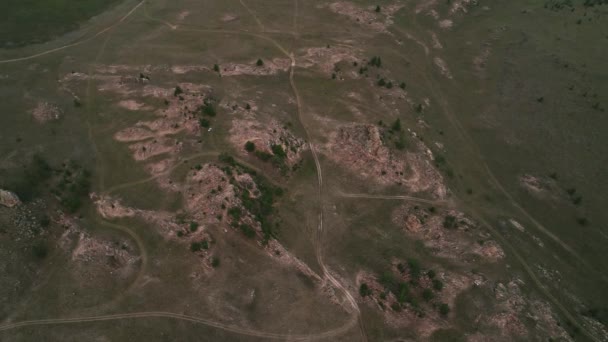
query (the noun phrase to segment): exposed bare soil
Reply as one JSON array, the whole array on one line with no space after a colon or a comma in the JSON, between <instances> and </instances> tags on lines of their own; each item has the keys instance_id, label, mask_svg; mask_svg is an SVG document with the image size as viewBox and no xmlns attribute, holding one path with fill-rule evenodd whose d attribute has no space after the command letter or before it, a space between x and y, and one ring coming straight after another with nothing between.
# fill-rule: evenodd
<instances>
[{"instance_id":1,"label":"exposed bare soil","mask_svg":"<svg viewBox=\"0 0 608 342\"><path fill-rule=\"evenodd\" d=\"M266 60L262 66L256 66L256 59L247 64L227 63L221 65L221 76L232 76L247 75L260 76L275 75L280 72L286 72L289 68L291 64L291 60L287 58L275 58L271 60Z\"/></svg>"},{"instance_id":2,"label":"exposed bare soil","mask_svg":"<svg viewBox=\"0 0 608 342\"><path fill-rule=\"evenodd\" d=\"M375 125L355 124L347 124L339 127L330 133L326 144L321 147L321 152L325 154L328 158L363 178L373 179L378 183L384 185L402 185L411 193L427 192L438 198L445 198L447 191L444 185L442 176L433 166L429 157L426 153L426 148L420 145L416 147L417 152L394 152L383 143L381 128Z\"/></svg>"},{"instance_id":3,"label":"exposed bare soil","mask_svg":"<svg viewBox=\"0 0 608 342\"><path fill-rule=\"evenodd\" d=\"M61 115L61 110L57 106L44 101L39 101L36 107L31 111L32 115L37 122L42 123L46 123L46 122L59 119Z\"/></svg>"}]
</instances>

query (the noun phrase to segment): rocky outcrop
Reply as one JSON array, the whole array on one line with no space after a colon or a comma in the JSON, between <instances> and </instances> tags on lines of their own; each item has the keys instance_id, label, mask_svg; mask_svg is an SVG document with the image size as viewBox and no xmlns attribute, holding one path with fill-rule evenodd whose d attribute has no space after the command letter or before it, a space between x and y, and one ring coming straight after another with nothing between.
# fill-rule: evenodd
<instances>
[{"instance_id":1,"label":"rocky outcrop","mask_svg":"<svg viewBox=\"0 0 608 342\"><path fill-rule=\"evenodd\" d=\"M0 189L0 205L5 206L11 208L20 204L21 204L21 202L16 194L13 193L9 191L3 190Z\"/></svg>"}]
</instances>

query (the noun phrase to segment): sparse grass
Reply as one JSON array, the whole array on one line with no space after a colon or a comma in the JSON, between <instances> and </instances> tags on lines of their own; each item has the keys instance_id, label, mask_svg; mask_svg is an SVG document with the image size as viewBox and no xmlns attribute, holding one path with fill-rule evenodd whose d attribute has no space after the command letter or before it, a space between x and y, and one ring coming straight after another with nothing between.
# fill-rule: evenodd
<instances>
[{"instance_id":1,"label":"sparse grass","mask_svg":"<svg viewBox=\"0 0 608 342\"><path fill-rule=\"evenodd\" d=\"M79 24L96 15L112 5L119 3L119 0L83 0L76 2L67 0L39 1L35 2L27 1L5 0L0 7L0 48L12 48L34 43L41 43L68 32L77 28Z\"/></svg>"}]
</instances>

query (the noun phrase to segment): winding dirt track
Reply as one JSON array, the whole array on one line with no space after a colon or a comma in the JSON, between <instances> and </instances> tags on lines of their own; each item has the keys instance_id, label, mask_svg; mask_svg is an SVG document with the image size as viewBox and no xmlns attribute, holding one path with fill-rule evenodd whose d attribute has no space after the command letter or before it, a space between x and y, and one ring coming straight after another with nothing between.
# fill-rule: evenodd
<instances>
[{"instance_id":1,"label":"winding dirt track","mask_svg":"<svg viewBox=\"0 0 608 342\"><path fill-rule=\"evenodd\" d=\"M187 315L161 311L128 313L82 317L30 320L0 325L0 332L28 326L70 324L119 320L149 318L167 318L191 322L228 331L238 334L270 339L279 339L295 341L325 339L343 334L357 325L359 329L362 340L367 342L367 338L358 305L354 297L330 272L323 260L321 241L323 230L323 223L322 190L323 182L321 165L316 151L302 120L302 102L294 78L296 63L295 57L275 40L262 34L243 31L185 28L169 22L149 16L146 8L145 15L148 19L162 23L174 30L178 29L211 33L235 34L250 35L270 42L280 51L291 59L291 66L289 72L289 82L296 98L298 117L305 131L316 166L318 185L318 192L320 205L318 227L316 237L316 253L318 262L323 271L325 278L336 288L343 292L354 313L351 319L341 326L324 332L313 334L286 334L272 333L243 328L197 317ZM56 52L88 42L117 26L134 13L146 0L142 0L117 22L86 39L42 52L37 54L24 57L0 61L0 64L23 61L35 58ZM102 220L102 224L125 232L135 239L142 254L142 271L147 263L147 254L140 238L129 228ZM119 185L103 192L107 193L153 180L165 174L166 173ZM254 18L263 32L264 26L254 13L240 0L241 3ZM294 30L297 26L298 3L294 1ZM140 272L136 280L129 286L131 290L137 283L144 272ZM189 157L189 159L204 155L217 154L216 152L208 152ZM107 39L103 44L99 53L98 58L106 47ZM92 131L89 125L89 137L93 139ZM181 164L177 164L168 171L169 173Z\"/></svg>"},{"instance_id":2,"label":"winding dirt track","mask_svg":"<svg viewBox=\"0 0 608 342\"><path fill-rule=\"evenodd\" d=\"M465 143L468 150L475 157L490 181L503 195L507 197L512 205L522 214L532 222L534 227L554 241L591 272L598 273L598 271L593 268L577 253L567 244L530 215L511 195L496 178L483 157L481 151L473 139L465 129L458 118L453 112L448 102L443 94L432 80L425 73L418 73L425 81L432 94L439 102L441 108L444 115L456 129L461 138ZM588 338L594 341L599 341L571 314L570 310L563 306L560 301L551 294L549 290L545 287L527 262L510 242L489 223L484 219L477 209L470 206L467 206L471 215L485 226L492 234L497 239L510 250L510 252L514 255L538 289L554 306L558 308L562 315L569 320ZM410 16L410 21L419 31L423 31L417 21L417 16ZM429 58L427 62L427 69L432 70L432 66ZM412 36L400 30L396 30L401 34L405 34L408 38L412 38ZM601 278L604 282L608 282L607 277L600 273ZM428 55L428 49L425 48L425 54Z\"/></svg>"},{"instance_id":3,"label":"winding dirt track","mask_svg":"<svg viewBox=\"0 0 608 342\"><path fill-rule=\"evenodd\" d=\"M15 62L23 61L32 59L49 54L86 43L90 41L112 29L119 25L136 11L139 7L145 3L145 0L143 0L135 6L125 15L118 21L93 35L83 40L79 41L59 47L48 50L32 55L24 57L17 58L4 60L0 60L0 64L10 63Z\"/></svg>"},{"instance_id":4,"label":"winding dirt track","mask_svg":"<svg viewBox=\"0 0 608 342\"><path fill-rule=\"evenodd\" d=\"M348 198L362 198L371 199L394 200L405 200L420 203L441 206L451 206L451 202L444 200L431 200L412 196L402 195L387 195L365 194L358 194L338 192L337 195L341 197Z\"/></svg>"},{"instance_id":5,"label":"winding dirt track","mask_svg":"<svg viewBox=\"0 0 608 342\"><path fill-rule=\"evenodd\" d=\"M197 317L169 312L156 311L154 312L139 312L97 316L70 318L47 319L24 321L0 325L0 332L13 329L30 326L71 324L120 320L150 318L168 318L200 324L219 329L242 335L271 339L289 340L298 341L323 339L333 337L342 334L352 328L356 321L352 320L340 327L320 333L308 335L298 334L283 334L266 332L243 328Z\"/></svg>"}]
</instances>

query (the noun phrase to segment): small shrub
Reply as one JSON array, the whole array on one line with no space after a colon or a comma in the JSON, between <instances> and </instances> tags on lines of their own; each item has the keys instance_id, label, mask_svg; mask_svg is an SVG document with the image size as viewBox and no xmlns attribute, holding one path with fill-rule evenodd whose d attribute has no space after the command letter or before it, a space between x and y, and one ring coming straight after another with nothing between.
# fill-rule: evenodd
<instances>
[{"instance_id":1,"label":"small shrub","mask_svg":"<svg viewBox=\"0 0 608 342\"><path fill-rule=\"evenodd\" d=\"M443 303L439 305L439 313L443 316L447 316L449 314L450 310L449 304Z\"/></svg>"},{"instance_id":2,"label":"small shrub","mask_svg":"<svg viewBox=\"0 0 608 342\"><path fill-rule=\"evenodd\" d=\"M258 59L256 63L257 66L263 66L264 64L265 63L261 60L263 59Z\"/></svg>"},{"instance_id":3,"label":"small shrub","mask_svg":"<svg viewBox=\"0 0 608 342\"><path fill-rule=\"evenodd\" d=\"M361 297L365 297L372 294L372 292L368 285L366 283L362 283L360 286L359 292L361 296Z\"/></svg>"},{"instance_id":4,"label":"small shrub","mask_svg":"<svg viewBox=\"0 0 608 342\"><path fill-rule=\"evenodd\" d=\"M281 145L273 144L271 147L271 149L274 155L282 159L286 158L287 157L286 153Z\"/></svg>"},{"instance_id":5,"label":"small shrub","mask_svg":"<svg viewBox=\"0 0 608 342\"><path fill-rule=\"evenodd\" d=\"M432 284L433 282L433 287L436 291L440 291L442 290L444 285L443 284L439 279L433 279Z\"/></svg>"},{"instance_id":6,"label":"small shrub","mask_svg":"<svg viewBox=\"0 0 608 342\"><path fill-rule=\"evenodd\" d=\"M238 207L233 207L229 209L228 208L227 214L235 221L239 221L241 217L242 213L242 210Z\"/></svg>"},{"instance_id":7,"label":"small shrub","mask_svg":"<svg viewBox=\"0 0 608 342\"><path fill-rule=\"evenodd\" d=\"M255 144L252 142L251 141L247 141L244 146L246 151L248 152L252 152L255 151Z\"/></svg>"},{"instance_id":8,"label":"small shrub","mask_svg":"<svg viewBox=\"0 0 608 342\"><path fill-rule=\"evenodd\" d=\"M381 11L381 8L378 4L375 9L375 13L376 11L377 13Z\"/></svg>"},{"instance_id":9,"label":"small shrub","mask_svg":"<svg viewBox=\"0 0 608 342\"><path fill-rule=\"evenodd\" d=\"M273 155L267 152L263 151L256 150L258 151L255 151L256 158L257 156L260 160L265 161L265 162L270 160L273 156Z\"/></svg>"},{"instance_id":10,"label":"small shrub","mask_svg":"<svg viewBox=\"0 0 608 342\"><path fill-rule=\"evenodd\" d=\"M410 275L412 279L418 279L421 273L421 269L419 261L415 259L411 258L412 259L408 259L408 265L410 273Z\"/></svg>"},{"instance_id":11,"label":"small shrub","mask_svg":"<svg viewBox=\"0 0 608 342\"><path fill-rule=\"evenodd\" d=\"M378 86L382 87L386 85L386 80L385 82L384 78L381 78L377 83Z\"/></svg>"},{"instance_id":12,"label":"small shrub","mask_svg":"<svg viewBox=\"0 0 608 342\"><path fill-rule=\"evenodd\" d=\"M254 238L256 234L255 230L250 226L246 224L241 224L240 226L240 230L243 232L246 237L250 238Z\"/></svg>"},{"instance_id":13,"label":"small shrub","mask_svg":"<svg viewBox=\"0 0 608 342\"><path fill-rule=\"evenodd\" d=\"M213 268L216 268L220 266L220 259L218 257L214 256L213 258L212 256L211 264Z\"/></svg>"},{"instance_id":14,"label":"small shrub","mask_svg":"<svg viewBox=\"0 0 608 342\"><path fill-rule=\"evenodd\" d=\"M216 114L216 110L214 107L211 103L205 103L201 108L201 113L204 115L212 117L215 117L217 113Z\"/></svg>"},{"instance_id":15,"label":"small shrub","mask_svg":"<svg viewBox=\"0 0 608 342\"><path fill-rule=\"evenodd\" d=\"M34 256L38 259L45 259L48 254L48 247L44 242L40 241L41 242L38 242L32 246L32 252Z\"/></svg>"},{"instance_id":16,"label":"small shrub","mask_svg":"<svg viewBox=\"0 0 608 342\"><path fill-rule=\"evenodd\" d=\"M189 226L191 232L193 232L197 231L197 230L199 226L197 222L191 222Z\"/></svg>"},{"instance_id":17,"label":"small shrub","mask_svg":"<svg viewBox=\"0 0 608 342\"><path fill-rule=\"evenodd\" d=\"M181 87L180 86L176 86L174 92L174 96L176 97L180 95L181 94L183 94L183 91Z\"/></svg>"},{"instance_id":18,"label":"small shrub","mask_svg":"<svg viewBox=\"0 0 608 342\"><path fill-rule=\"evenodd\" d=\"M456 217L452 215L447 215L444 219L443 226L444 228L449 229L453 229L457 227L457 224Z\"/></svg>"},{"instance_id":19,"label":"small shrub","mask_svg":"<svg viewBox=\"0 0 608 342\"><path fill-rule=\"evenodd\" d=\"M429 288L425 288L422 293L422 298L427 302L428 302L434 298L434 295L431 289Z\"/></svg>"},{"instance_id":20,"label":"small shrub","mask_svg":"<svg viewBox=\"0 0 608 342\"><path fill-rule=\"evenodd\" d=\"M398 117L391 127L391 130L395 132L398 132L402 130L401 122L399 118Z\"/></svg>"},{"instance_id":21,"label":"small shrub","mask_svg":"<svg viewBox=\"0 0 608 342\"><path fill-rule=\"evenodd\" d=\"M434 279L436 276L436 272L433 270L429 270L428 272L427 270L427 275L430 279Z\"/></svg>"},{"instance_id":22,"label":"small shrub","mask_svg":"<svg viewBox=\"0 0 608 342\"><path fill-rule=\"evenodd\" d=\"M219 72L220 70L219 66L218 64L214 64L213 69L215 72Z\"/></svg>"},{"instance_id":23,"label":"small shrub","mask_svg":"<svg viewBox=\"0 0 608 342\"><path fill-rule=\"evenodd\" d=\"M190 246L190 250L193 252L197 252L201 250L202 248L202 244L199 242L192 242Z\"/></svg>"},{"instance_id":24,"label":"small shrub","mask_svg":"<svg viewBox=\"0 0 608 342\"><path fill-rule=\"evenodd\" d=\"M209 128L211 123L210 122L208 119L203 118L202 117L199 121L200 126L204 128Z\"/></svg>"}]
</instances>

